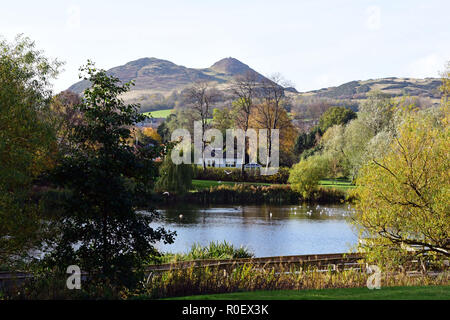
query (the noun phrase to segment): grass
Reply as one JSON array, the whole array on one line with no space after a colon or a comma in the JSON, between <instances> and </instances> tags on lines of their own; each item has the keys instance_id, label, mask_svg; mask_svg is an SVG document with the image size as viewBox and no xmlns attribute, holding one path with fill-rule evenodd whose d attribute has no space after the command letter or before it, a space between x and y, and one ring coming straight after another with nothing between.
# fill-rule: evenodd
<instances>
[{"instance_id":1,"label":"grass","mask_svg":"<svg viewBox=\"0 0 450 320\"><path fill-rule=\"evenodd\" d=\"M355 185L352 184L351 181L342 179L324 179L319 181L319 186L340 189L345 191L355 188Z\"/></svg>"},{"instance_id":2,"label":"grass","mask_svg":"<svg viewBox=\"0 0 450 320\"><path fill-rule=\"evenodd\" d=\"M208 189L211 187L215 187L221 185L231 185L233 186L237 184L258 185L263 185L268 186L272 184L266 183L245 182L241 182L221 181L222 182L211 180L192 180L193 190L201 190ZM324 179L319 182L319 186L324 187L328 187L342 190L346 191L355 187L350 181L344 180L340 180Z\"/></svg>"},{"instance_id":3,"label":"grass","mask_svg":"<svg viewBox=\"0 0 450 320\"><path fill-rule=\"evenodd\" d=\"M164 110L158 110L149 112L145 112L144 114L150 116L150 115L154 118L166 118L172 113L174 109L166 109Z\"/></svg>"},{"instance_id":4,"label":"grass","mask_svg":"<svg viewBox=\"0 0 450 320\"><path fill-rule=\"evenodd\" d=\"M450 300L450 286L403 286L399 287L385 287L378 290L370 290L366 287L358 288L345 288L331 289L309 290L285 290L263 291L242 292L204 295L200 295L171 298L173 300Z\"/></svg>"},{"instance_id":5,"label":"grass","mask_svg":"<svg viewBox=\"0 0 450 320\"><path fill-rule=\"evenodd\" d=\"M233 186L238 184L255 185L264 185L268 186L272 184L266 183L245 182L220 181L222 182L211 180L192 180L193 189L196 190L201 190L208 189L211 187L215 187L221 185L228 185Z\"/></svg>"},{"instance_id":6,"label":"grass","mask_svg":"<svg viewBox=\"0 0 450 320\"><path fill-rule=\"evenodd\" d=\"M210 259L229 259L246 258L250 258L254 256L254 254L244 247L236 247L226 241L220 242L211 241L207 246L203 246L195 242L191 247L190 251L186 253L179 253L175 254L171 253L165 253L155 261L153 261L149 264L160 263L172 263L182 261L188 261Z\"/></svg>"}]
</instances>

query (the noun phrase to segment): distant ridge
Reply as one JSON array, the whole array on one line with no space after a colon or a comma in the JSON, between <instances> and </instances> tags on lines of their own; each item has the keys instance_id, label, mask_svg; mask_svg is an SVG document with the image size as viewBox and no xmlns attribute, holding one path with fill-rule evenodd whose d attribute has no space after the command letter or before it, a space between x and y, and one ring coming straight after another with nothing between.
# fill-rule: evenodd
<instances>
[{"instance_id":1,"label":"distant ridge","mask_svg":"<svg viewBox=\"0 0 450 320\"><path fill-rule=\"evenodd\" d=\"M184 67L167 60L151 57L147 57L132 61L120 66L109 69L108 73L117 77L122 81L126 82L133 80L135 84L123 97L126 102L139 103L143 111L174 108L180 100L179 92L197 81L204 81L211 82L220 90L227 91L236 76L253 73L258 81L268 80L248 65L232 57L227 57L216 62L209 67L201 69ZM293 87L285 87L285 93L297 98L310 97L323 99L346 100L359 101L366 98L369 92L377 90L395 97L400 96L422 97L429 99L435 104L439 102L440 94L441 78L428 78L422 79L389 77L387 78L351 81L341 85L304 92L299 92ZM68 88L80 95L89 85L89 81L79 81ZM223 101L224 106L228 103Z\"/></svg>"},{"instance_id":2,"label":"distant ridge","mask_svg":"<svg viewBox=\"0 0 450 320\"><path fill-rule=\"evenodd\" d=\"M203 69L188 68L169 61L151 57L153 58L143 58L129 62L124 65L115 67L108 70L108 73L117 77L122 81L127 82L132 80L136 83L132 90L148 90L156 92L169 93L175 90L181 90L186 87L197 81L206 81L221 84L229 83L232 79L238 75L243 75L248 72L253 73L261 80L266 78L252 69L247 65L232 57L226 58L216 62L211 67ZM69 87L69 90L80 93L90 85L87 81L80 81Z\"/></svg>"}]
</instances>

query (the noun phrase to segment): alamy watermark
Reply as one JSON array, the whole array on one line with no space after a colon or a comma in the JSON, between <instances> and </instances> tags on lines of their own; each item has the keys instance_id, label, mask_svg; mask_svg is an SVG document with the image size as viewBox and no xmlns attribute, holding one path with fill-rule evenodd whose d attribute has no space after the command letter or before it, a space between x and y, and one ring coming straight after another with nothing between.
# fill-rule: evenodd
<instances>
[{"instance_id":1,"label":"alamy watermark","mask_svg":"<svg viewBox=\"0 0 450 320\"><path fill-rule=\"evenodd\" d=\"M367 273L372 273L373 271L373 274L368 277L366 284L368 289L380 289L381 287L381 270L378 266L374 265L371 265L367 267Z\"/></svg>"},{"instance_id":2,"label":"alamy watermark","mask_svg":"<svg viewBox=\"0 0 450 320\"><path fill-rule=\"evenodd\" d=\"M277 173L279 168L279 129L255 129L251 128L245 131L241 129L226 129L226 152L222 151L224 140L222 132L213 128L202 131L202 126L200 121L194 121L194 133L193 142L190 132L186 129L180 128L173 131L170 140L179 142L173 149L171 153L171 159L174 164L192 164L192 144L194 148L194 164L201 164L207 162L213 166L232 166L239 167L245 165L246 153L248 153L249 159L248 163L261 165L260 172L261 175L272 175Z\"/></svg>"},{"instance_id":3,"label":"alamy watermark","mask_svg":"<svg viewBox=\"0 0 450 320\"><path fill-rule=\"evenodd\" d=\"M81 289L81 271L79 266L75 265L71 265L67 267L66 273L70 274L66 281L66 285L69 290L77 289Z\"/></svg>"}]
</instances>

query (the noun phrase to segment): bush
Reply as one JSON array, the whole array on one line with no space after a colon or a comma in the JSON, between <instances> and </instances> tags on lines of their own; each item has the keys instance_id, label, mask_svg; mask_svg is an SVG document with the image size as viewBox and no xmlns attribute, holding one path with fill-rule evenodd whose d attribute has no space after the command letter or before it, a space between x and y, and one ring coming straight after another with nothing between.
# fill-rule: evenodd
<instances>
[{"instance_id":1,"label":"bush","mask_svg":"<svg viewBox=\"0 0 450 320\"><path fill-rule=\"evenodd\" d=\"M314 191L317 190L318 184L321 178L325 176L327 166L326 159L322 156L312 156L306 159L301 160L300 162L294 165L290 171L289 178L288 180L293 190L301 194L303 198L307 199L310 198Z\"/></svg>"},{"instance_id":2,"label":"bush","mask_svg":"<svg viewBox=\"0 0 450 320\"><path fill-rule=\"evenodd\" d=\"M215 259L227 259L250 258L254 256L254 254L244 247L237 248L230 244L225 241L221 242L217 242L211 241L207 246L203 246L197 243L193 244L189 252L188 253L178 254L166 253L161 256L156 258L157 263L170 263L180 261L190 261L194 260ZM151 257L151 260L155 260L155 257Z\"/></svg>"}]
</instances>

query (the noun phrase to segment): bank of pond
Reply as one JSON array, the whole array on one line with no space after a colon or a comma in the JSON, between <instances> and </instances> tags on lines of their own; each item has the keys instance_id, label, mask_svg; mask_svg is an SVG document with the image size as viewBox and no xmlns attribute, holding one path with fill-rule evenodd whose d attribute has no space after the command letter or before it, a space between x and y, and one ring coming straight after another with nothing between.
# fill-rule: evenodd
<instances>
[{"instance_id":1,"label":"bank of pond","mask_svg":"<svg viewBox=\"0 0 450 320\"><path fill-rule=\"evenodd\" d=\"M319 186L316 190L306 197L300 193L296 192L287 184L259 185L243 183L237 183L235 184L222 184L208 188L201 188L194 191L182 194L178 194L167 192L154 193L151 198L152 201L169 204L176 202L181 203L181 202L201 204L287 204L313 203L324 204L337 204L352 201L351 195L344 189L340 189L331 187Z\"/></svg>"}]
</instances>

